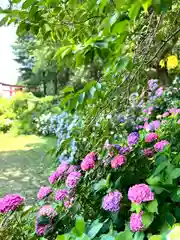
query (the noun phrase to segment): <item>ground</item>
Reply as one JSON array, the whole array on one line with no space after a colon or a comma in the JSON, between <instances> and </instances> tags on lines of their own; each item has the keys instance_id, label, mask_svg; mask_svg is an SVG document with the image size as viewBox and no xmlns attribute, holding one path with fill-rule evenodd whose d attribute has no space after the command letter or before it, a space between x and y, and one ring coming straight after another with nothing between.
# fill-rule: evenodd
<instances>
[{"instance_id":1,"label":"ground","mask_svg":"<svg viewBox=\"0 0 180 240\"><path fill-rule=\"evenodd\" d=\"M3 135L3 133L0 137L0 196L9 193L20 193L27 198L27 202L31 203L36 199L36 195L38 190L40 186L48 184L48 175L53 167L55 160L51 156L46 154L48 150L52 149L53 146L55 146L55 139L46 137L39 137L34 135L24 136L14 136L7 134Z\"/></svg>"}]
</instances>

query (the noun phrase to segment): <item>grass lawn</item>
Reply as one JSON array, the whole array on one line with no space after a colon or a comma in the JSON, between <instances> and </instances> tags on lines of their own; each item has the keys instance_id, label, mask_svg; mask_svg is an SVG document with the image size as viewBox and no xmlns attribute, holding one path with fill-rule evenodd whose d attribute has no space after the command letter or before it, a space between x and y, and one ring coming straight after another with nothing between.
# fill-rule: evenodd
<instances>
[{"instance_id":1,"label":"grass lawn","mask_svg":"<svg viewBox=\"0 0 180 240\"><path fill-rule=\"evenodd\" d=\"M20 193L26 197L28 204L35 200L37 192L40 186L48 184L48 175L54 164L55 164L55 160L51 156L46 154L48 150L55 146L56 142L55 138L44 137L40 137L33 135L23 136L14 136L7 134L0 134L0 197L8 193Z\"/></svg>"}]
</instances>

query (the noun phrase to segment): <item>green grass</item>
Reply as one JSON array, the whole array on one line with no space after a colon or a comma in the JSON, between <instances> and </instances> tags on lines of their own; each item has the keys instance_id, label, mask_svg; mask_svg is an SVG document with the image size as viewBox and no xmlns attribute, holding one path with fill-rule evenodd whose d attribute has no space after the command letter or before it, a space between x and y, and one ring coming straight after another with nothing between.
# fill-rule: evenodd
<instances>
[{"instance_id":1,"label":"green grass","mask_svg":"<svg viewBox=\"0 0 180 240\"><path fill-rule=\"evenodd\" d=\"M31 203L35 200L37 192L40 186L48 184L48 176L50 171L55 163L55 160L51 156L46 154L48 150L55 146L56 142L55 138L43 137L39 137L34 135L24 136L14 136L7 134L0 134L0 187L0 196L9 193L20 193L27 198L27 202Z\"/></svg>"}]
</instances>

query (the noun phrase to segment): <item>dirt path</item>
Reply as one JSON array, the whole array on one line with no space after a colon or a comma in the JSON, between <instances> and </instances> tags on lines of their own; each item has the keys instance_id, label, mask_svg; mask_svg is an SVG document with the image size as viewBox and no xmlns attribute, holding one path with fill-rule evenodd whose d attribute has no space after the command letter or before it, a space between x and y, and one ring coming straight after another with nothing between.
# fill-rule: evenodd
<instances>
[{"instance_id":1,"label":"dirt path","mask_svg":"<svg viewBox=\"0 0 180 240\"><path fill-rule=\"evenodd\" d=\"M55 139L49 138L43 138L32 135L30 136L20 136L16 137L6 134L4 135L0 135L0 197L8 193L20 193L27 198L27 202L30 203L35 200L37 191L41 185L49 184L47 178L51 168L53 168L53 165L55 162L51 157L46 155L47 150L53 147L55 143Z\"/></svg>"}]
</instances>

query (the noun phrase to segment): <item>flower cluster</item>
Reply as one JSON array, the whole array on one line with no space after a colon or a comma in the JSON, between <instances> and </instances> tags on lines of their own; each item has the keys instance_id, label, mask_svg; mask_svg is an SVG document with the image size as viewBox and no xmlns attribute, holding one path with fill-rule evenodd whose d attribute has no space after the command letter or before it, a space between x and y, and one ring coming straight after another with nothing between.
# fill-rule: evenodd
<instances>
[{"instance_id":1,"label":"flower cluster","mask_svg":"<svg viewBox=\"0 0 180 240\"><path fill-rule=\"evenodd\" d=\"M52 193L52 188L47 186L42 186L39 191L37 195L38 200L40 200L46 197L51 193Z\"/></svg>"},{"instance_id":2,"label":"flower cluster","mask_svg":"<svg viewBox=\"0 0 180 240\"><path fill-rule=\"evenodd\" d=\"M7 213L11 211L14 211L23 204L25 199L21 196L18 194L10 194L6 195L2 198L0 200L0 213Z\"/></svg>"},{"instance_id":3,"label":"flower cluster","mask_svg":"<svg viewBox=\"0 0 180 240\"><path fill-rule=\"evenodd\" d=\"M145 142L150 143L158 139L158 135L155 133L148 133L150 134L146 135L145 140Z\"/></svg>"},{"instance_id":4,"label":"flower cluster","mask_svg":"<svg viewBox=\"0 0 180 240\"><path fill-rule=\"evenodd\" d=\"M113 168L117 168L125 164L126 160L126 157L123 155L117 155L111 162L111 167Z\"/></svg>"},{"instance_id":5,"label":"flower cluster","mask_svg":"<svg viewBox=\"0 0 180 240\"><path fill-rule=\"evenodd\" d=\"M128 137L128 144L129 146L133 146L133 145L137 144L137 143L139 139L139 133L137 132L133 132L129 134Z\"/></svg>"},{"instance_id":6,"label":"flower cluster","mask_svg":"<svg viewBox=\"0 0 180 240\"><path fill-rule=\"evenodd\" d=\"M51 206L53 205L45 205L41 207L38 213L38 216L46 216L52 219L57 215L57 213L53 207Z\"/></svg>"},{"instance_id":7,"label":"flower cluster","mask_svg":"<svg viewBox=\"0 0 180 240\"><path fill-rule=\"evenodd\" d=\"M157 142L154 146L154 148L156 152L160 152L164 150L164 148L170 143L166 140L161 140L163 141Z\"/></svg>"},{"instance_id":8,"label":"flower cluster","mask_svg":"<svg viewBox=\"0 0 180 240\"><path fill-rule=\"evenodd\" d=\"M113 191L115 192L111 192L106 195L103 199L103 201L102 206L104 210L112 212L116 212L120 210L120 201L122 198L122 194L118 191Z\"/></svg>"},{"instance_id":9,"label":"flower cluster","mask_svg":"<svg viewBox=\"0 0 180 240\"><path fill-rule=\"evenodd\" d=\"M84 171L86 171L95 167L95 163L97 156L95 152L92 152L88 154L83 160L81 164L81 169Z\"/></svg>"},{"instance_id":10,"label":"flower cluster","mask_svg":"<svg viewBox=\"0 0 180 240\"><path fill-rule=\"evenodd\" d=\"M144 154L145 156L150 158L154 156L154 153L152 148L146 148L148 149L144 149Z\"/></svg>"},{"instance_id":11,"label":"flower cluster","mask_svg":"<svg viewBox=\"0 0 180 240\"><path fill-rule=\"evenodd\" d=\"M144 226L143 225L142 218L143 212L139 212L141 213L132 213L130 217L130 228L132 232L137 232L142 230Z\"/></svg>"},{"instance_id":12,"label":"flower cluster","mask_svg":"<svg viewBox=\"0 0 180 240\"><path fill-rule=\"evenodd\" d=\"M132 202L139 204L143 202L151 201L154 200L154 194L151 190L149 186L145 184L137 184L135 185L129 189L128 194L128 199Z\"/></svg>"},{"instance_id":13,"label":"flower cluster","mask_svg":"<svg viewBox=\"0 0 180 240\"><path fill-rule=\"evenodd\" d=\"M55 194L55 200L58 201L64 200L64 198L68 196L68 190L64 189L60 190L57 190Z\"/></svg>"},{"instance_id":14,"label":"flower cluster","mask_svg":"<svg viewBox=\"0 0 180 240\"><path fill-rule=\"evenodd\" d=\"M81 173L79 172L71 172L68 176L66 180L66 186L69 188L75 188L81 176Z\"/></svg>"}]
</instances>

